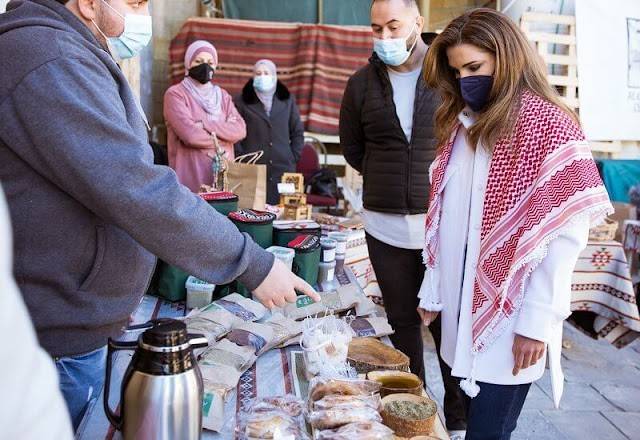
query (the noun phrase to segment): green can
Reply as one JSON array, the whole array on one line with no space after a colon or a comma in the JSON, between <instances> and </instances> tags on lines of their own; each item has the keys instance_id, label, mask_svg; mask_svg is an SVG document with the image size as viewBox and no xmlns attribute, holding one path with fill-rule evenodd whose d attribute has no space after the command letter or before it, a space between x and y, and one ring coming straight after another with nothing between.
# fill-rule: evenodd
<instances>
[{"instance_id":1,"label":"green can","mask_svg":"<svg viewBox=\"0 0 640 440\"><path fill-rule=\"evenodd\" d=\"M273 240L274 242L274 246L286 247L290 242L300 235L315 235L319 237L321 236L321 226L316 222L309 220L294 221L286 220L281 221L276 221L273 223L274 233L273 231L274 236Z\"/></svg>"},{"instance_id":2,"label":"green can","mask_svg":"<svg viewBox=\"0 0 640 440\"><path fill-rule=\"evenodd\" d=\"M317 285L321 254L320 238L315 235L301 235L288 243L288 247L295 250L295 255L293 263L293 272L308 283L313 286Z\"/></svg>"},{"instance_id":3,"label":"green can","mask_svg":"<svg viewBox=\"0 0 640 440\"><path fill-rule=\"evenodd\" d=\"M156 290L158 295L159 296L170 301L184 301L186 298L186 291L185 284L189 274L180 269L165 262L162 261Z\"/></svg>"},{"instance_id":4,"label":"green can","mask_svg":"<svg viewBox=\"0 0 640 440\"><path fill-rule=\"evenodd\" d=\"M258 245L265 249L273 245L273 225L276 215L268 212L246 209L231 212L227 217L237 226L240 231L248 233Z\"/></svg>"},{"instance_id":5,"label":"green can","mask_svg":"<svg viewBox=\"0 0 640 440\"><path fill-rule=\"evenodd\" d=\"M231 192L222 192L215 192L203 193L199 194L208 204L218 211L222 215L226 216L230 213L238 210L238 206L239 200L238 196Z\"/></svg>"}]
</instances>

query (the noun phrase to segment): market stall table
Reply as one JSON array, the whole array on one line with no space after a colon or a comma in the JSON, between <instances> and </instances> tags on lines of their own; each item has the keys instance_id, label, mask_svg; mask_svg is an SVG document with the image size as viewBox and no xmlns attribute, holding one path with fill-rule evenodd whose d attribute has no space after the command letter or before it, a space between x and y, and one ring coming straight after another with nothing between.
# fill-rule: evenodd
<instances>
[{"instance_id":1,"label":"market stall table","mask_svg":"<svg viewBox=\"0 0 640 440\"><path fill-rule=\"evenodd\" d=\"M590 241L580 256L573 274L571 309L574 314L572 321L592 336L604 339L619 348L626 346L640 335L640 318L636 298L624 249L620 243L613 241ZM589 311L589 315L581 313Z\"/></svg>"},{"instance_id":2,"label":"market stall table","mask_svg":"<svg viewBox=\"0 0 640 440\"><path fill-rule=\"evenodd\" d=\"M238 385L227 398L225 404L226 423L221 433L203 430L203 439L233 439L237 413L245 403L256 397L274 396L300 392L297 378L292 363L295 353L301 349L298 345L283 349L273 349L259 357L255 365L243 374ZM97 400L92 403L78 431L77 438L81 440L109 439L118 439L122 437L108 422L103 409L103 392ZM172 303L153 296L145 296L132 318L132 324L143 323L151 319L166 317L173 318L185 316L186 311L183 303ZM119 391L122 378L131 358L132 352L117 352L115 356L113 376L112 375L111 407L115 409L120 398ZM449 439L442 421L438 416L434 435L441 439ZM121 339L134 340L140 333L128 333ZM384 342L391 343L386 338Z\"/></svg>"}]
</instances>

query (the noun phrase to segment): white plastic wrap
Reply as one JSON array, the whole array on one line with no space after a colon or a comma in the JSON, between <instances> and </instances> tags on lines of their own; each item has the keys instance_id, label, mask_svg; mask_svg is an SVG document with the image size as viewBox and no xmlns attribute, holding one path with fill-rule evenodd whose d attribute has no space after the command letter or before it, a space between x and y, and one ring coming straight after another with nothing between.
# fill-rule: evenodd
<instances>
[{"instance_id":1,"label":"white plastic wrap","mask_svg":"<svg viewBox=\"0 0 640 440\"><path fill-rule=\"evenodd\" d=\"M302 337L300 344L304 354L305 366L308 377L319 375L330 377L337 376L339 371L344 371L346 367L349 344L353 337L353 331L346 320L331 316L323 318L308 318L303 321Z\"/></svg>"}]
</instances>

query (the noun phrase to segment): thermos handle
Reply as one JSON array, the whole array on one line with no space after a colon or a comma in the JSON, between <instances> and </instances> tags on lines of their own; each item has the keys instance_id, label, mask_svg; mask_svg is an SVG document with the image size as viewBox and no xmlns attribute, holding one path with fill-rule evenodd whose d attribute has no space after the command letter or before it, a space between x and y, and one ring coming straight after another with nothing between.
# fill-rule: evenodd
<instances>
[{"instance_id":1,"label":"thermos handle","mask_svg":"<svg viewBox=\"0 0 640 440\"><path fill-rule=\"evenodd\" d=\"M118 430L122 430L122 414L116 415L111 409L109 405L110 384L111 380L112 360L112 355L115 351L124 350L134 350L137 346L137 341L115 341L110 338L108 340L108 349L106 362L105 383L104 387L105 387L103 395L104 397L103 403L105 413L110 423Z\"/></svg>"},{"instance_id":2,"label":"thermos handle","mask_svg":"<svg viewBox=\"0 0 640 440\"><path fill-rule=\"evenodd\" d=\"M189 342L190 345L192 349L205 348L209 346L208 341L204 335L202 334L188 334Z\"/></svg>"}]
</instances>

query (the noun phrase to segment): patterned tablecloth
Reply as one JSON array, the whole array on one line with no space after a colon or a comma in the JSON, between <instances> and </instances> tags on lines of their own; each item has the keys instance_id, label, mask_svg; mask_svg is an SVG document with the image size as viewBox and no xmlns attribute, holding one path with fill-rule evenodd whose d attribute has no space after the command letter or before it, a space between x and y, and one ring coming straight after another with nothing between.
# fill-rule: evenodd
<instances>
[{"instance_id":1,"label":"patterned tablecloth","mask_svg":"<svg viewBox=\"0 0 640 440\"><path fill-rule=\"evenodd\" d=\"M590 242L580 256L574 272L572 283L572 296L571 311L595 312L596 317L593 323L593 332L599 338L605 339L620 349L631 342L640 335L640 318L636 298L624 249L620 243L613 241L604 242Z\"/></svg>"},{"instance_id":2,"label":"patterned tablecloth","mask_svg":"<svg viewBox=\"0 0 640 440\"><path fill-rule=\"evenodd\" d=\"M282 349L273 349L259 357L255 365L243 374L236 389L231 391L225 402L225 424L221 433L203 431L202 439L235 439L234 430L236 422L236 415L245 403L256 397L276 396L291 393L300 393L299 381L294 371L291 354L301 349L298 345ZM99 399L92 404L80 427L76 438L80 440L113 439L121 439L121 435L110 426L103 409L103 393ZM150 319L161 317L181 317L186 315L184 303L172 303L156 297L145 296L132 318L132 324L144 323ZM131 358L132 352L116 352L112 376L112 387L110 397L110 406L115 409L118 405L120 384ZM436 430L438 437L444 440L448 438L441 419L438 417L436 421ZM134 340L140 333L130 333L121 339ZM351 272L347 269L345 273L351 282L355 281ZM387 337L385 342L390 343Z\"/></svg>"},{"instance_id":3,"label":"patterned tablecloth","mask_svg":"<svg viewBox=\"0 0 640 440\"><path fill-rule=\"evenodd\" d=\"M640 320L636 299L624 250L619 242L590 242L579 258L573 277L571 310L575 312L593 312L596 318L587 320L589 328L582 328L586 333L606 340L619 348L624 347L640 335ZM345 264L352 270L360 286L371 299L378 304L383 304L380 290L369 258L363 231L356 231L351 233Z\"/></svg>"}]
</instances>

